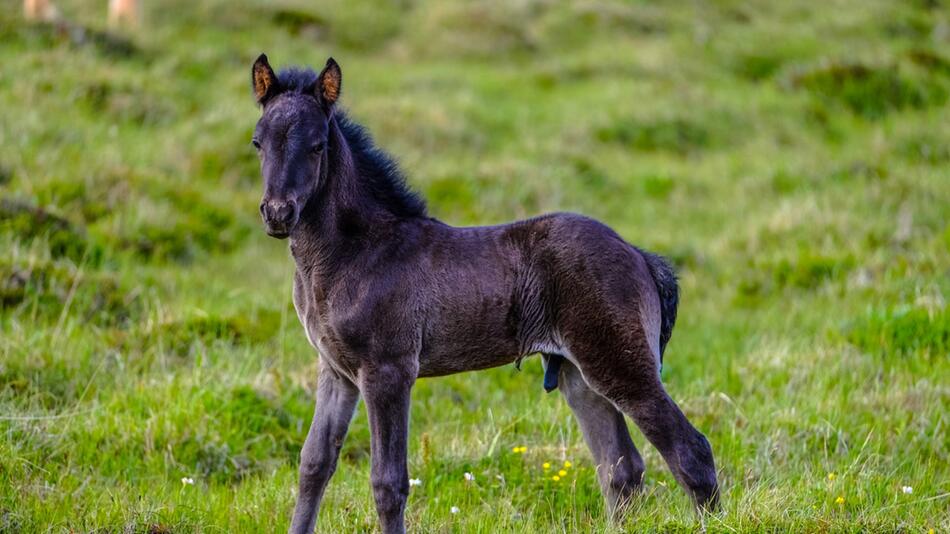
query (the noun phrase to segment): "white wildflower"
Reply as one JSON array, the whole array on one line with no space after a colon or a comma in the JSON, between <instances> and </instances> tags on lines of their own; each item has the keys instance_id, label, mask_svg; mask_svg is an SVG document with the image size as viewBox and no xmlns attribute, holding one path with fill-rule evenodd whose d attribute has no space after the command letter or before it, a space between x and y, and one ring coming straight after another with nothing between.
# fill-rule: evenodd
<instances>
[{"instance_id":1,"label":"white wildflower","mask_svg":"<svg viewBox=\"0 0 950 534\"><path fill-rule=\"evenodd\" d=\"M411 487L414 486L419 486L423 483L420 479L414 478L409 480L409 484Z\"/></svg>"},{"instance_id":2,"label":"white wildflower","mask_svg":"<svg viewBox=\"0 0 950 534\"><path fill-rule=\"evenodd\" d=\"M194 485L194 479L190 477L182 477L181 480L182 485Z\"/></svg>"},{"instance_id":3,"label":"white wildflower","mask_svg":"<svg viewBox=\"0 0 950 534\"><path fill-rule=\"evenodd\" d=\"M460 510L457 506L452 506L450 509L450 513L453 514L457 514L461 511Z\"/></svg>"},{"instance_id":4,"label":"white wildflower","mask_svg":"<svg viewBox=\"0 0 950 534\"><path fill-rule=\"evenodd\" d=\"M910 486L902 486L902 492L905 494L912 494L913 492L913 488Z\"/></svg>"},{"instance_id":5,"label":"white wildflower","mask_svg":"<svg viewBox=\"0 0 950 534\"><path fill-rule=\"evenodd\" d=\"M475 478L473 474L469 472L465 472L464 475L465 480L470 482L474 481Z\"/></svg>"}]
</instances>

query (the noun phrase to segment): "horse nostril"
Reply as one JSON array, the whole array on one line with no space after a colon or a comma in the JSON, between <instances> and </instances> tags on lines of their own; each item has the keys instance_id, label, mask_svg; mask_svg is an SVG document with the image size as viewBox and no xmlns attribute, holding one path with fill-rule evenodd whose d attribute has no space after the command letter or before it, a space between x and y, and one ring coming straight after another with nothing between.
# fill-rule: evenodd
<instances>
[{"instance_id":1,"label":"horse nostril","mask_svg":"<svg viewBox=\"0 0 950 534\"><path fill-rule=\"evenodd\" d=\"M276 218L276 211L271 203L265 203L261 205L261 213L264 221L268 223L274 222Z\"/></svg>"},{"instance_id":2,"label":"horse nostril","mask_svg":"<svg viewBox=\"0 0 950 534\"><path fill-rule=\"evenodd\" d=\"M265 206L266 206L265 203L262 202L259 207L259 210L262 216L265 215L266 215Z\"/></svg>"},{"instance_id":3,"label":"horse nostril","mask_svg":"<svg viewBox=\"0 0 950 534\"><path fill-rule=\"evenodd\" d=\"M288 204L283 204L278 207L275 214L275 219L276 219L284 223L290 222L293 217L294 213L294 206L290 203L286 203Z\"/></svg>"}]
</instances>

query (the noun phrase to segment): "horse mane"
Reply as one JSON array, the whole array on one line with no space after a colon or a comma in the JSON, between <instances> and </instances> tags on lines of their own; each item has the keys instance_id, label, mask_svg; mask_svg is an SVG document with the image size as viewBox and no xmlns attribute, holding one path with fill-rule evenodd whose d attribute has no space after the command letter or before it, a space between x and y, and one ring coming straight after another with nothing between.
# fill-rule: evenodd
<instances>
[{"instance_id":1,"label":"horse mane","mask_svg":"<svg viewBox=\"0 0 950 534\"><path fill-rule=\"evenodd\" d=\"M349 118L345 111L337 106L333 112L333 116L350 149L357 167L357 175L374 199L382 204L395 215L401 217L427 217L427 210L425 200L409 186L395 159L376 145L368 131L361 125ZM314 95L319 75L311 69L297 68L289 68L280 71L278 80L283 90L303 94Z\"/></svg>"},{"instance_id":2,"label":"horse mane","mask_svg":"<svg viewBox=\"0 0 950 534\"><path fill-rule=\"evenodd\" d=\"M289 67L281 70L278 75L278 82L281 90L301 94L307 94L314 95L319 74L308 68Z\"/></svg>"},{"instance_id":3,"label":"horse mane","mask_svg":"<svg viewBox=\"0 0 950 534\"><path fill-rule=\"evenodd\" d=\"M359 177L363 179L371 194L376 200L382 203L395 215L403 217L427 217L426 201L410 187L394 158L375 144L372 138L365 128L352 120L342 111L338 109L334 111L335 120L348 144L357 167Z\"/></svg>"}]
</instances>

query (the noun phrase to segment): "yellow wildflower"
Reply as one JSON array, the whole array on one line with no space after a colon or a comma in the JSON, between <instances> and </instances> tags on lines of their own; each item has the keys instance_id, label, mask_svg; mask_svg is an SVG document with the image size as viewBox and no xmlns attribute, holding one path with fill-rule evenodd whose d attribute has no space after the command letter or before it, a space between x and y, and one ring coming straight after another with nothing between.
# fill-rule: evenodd
<instances>
[{"instance_id":1,"label":"yellow wildflower","mask_svg":"<svg viewBox=\"0 0 950 534\"><path fill-rule=\"evenodd\" d=\"M555 482L560 480L560 476L556 475L555 474L552 478L553 482L554 480Z\"/></svg>"},{"instance_id":2,"label":"yellow wildflower","mask_svg":"<svg viewBox=\"0 0 950 534\"><path fill-rule=\"evenodd\" d=\"M543 469L546 470L550 469L551 465L549 462L544 462L542 465Z\"/></svg>"},{"instance_id":3,"label":"yellow wildflower","mask_svg":"<svg viewBox=\"0 0 950 534\"><path fill-rule=\"evenodd\" d=\"M827 476L827 478L830 482L831 481L835 480L836 476L837 475L833 472L829 472Z\"/></svg>"},{"instance_id":4,"label":"yellow wildflower","mask_svg":"<svg viewBox=\"0 0 950 534\"><path fill-rule=\"evenodd\" d=\"M567 475L567 471L563 470L559 470L558 474L563 477Z\"/></svg>"},{"instance_id":5,"label":"yellow wildflower","mask_svg":"<svg viewBox=\"0 0 950 534\"><path fill-rule=\"evenodd\" d=\"M843 496L839 496L835 501L835 503L839 505L843 505L845 502L845 500Z\"/></svg>"},{"instance_id":6,"label":"yellow wildflower","mask_svg":"<svg viewBox=\"0 0 950 534\"><path fill-rule=\"evenodd\" d=\"M564 467L567 468L568 468L572 467L572 463L569 461L565 461L564 463Z\"/></svg>"}]
</instances>

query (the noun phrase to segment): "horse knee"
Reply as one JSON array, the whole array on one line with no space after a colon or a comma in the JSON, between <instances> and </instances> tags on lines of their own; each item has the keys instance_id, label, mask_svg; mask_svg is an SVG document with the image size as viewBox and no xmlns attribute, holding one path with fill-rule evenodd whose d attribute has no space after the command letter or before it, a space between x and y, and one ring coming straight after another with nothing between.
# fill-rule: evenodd
<instances>
[{"instance_id":1,"label":"horse knee","mask_svg":"<svg viewBox=\"0 0 950 534\"><path fill-rule=\"evenodd\" d=\"M336 460L325 454L309 454L303 451L300 458L299 471L300 477L311 478L330 478L336 469Z\"/></svg>"},{"instance_id":2,"label":"horse knee","mask_svg":"<svg viewBox=\"0 0 950 534\"><path fill-rule=\"evenodd\" d=\"M315 442L307 442L300 451L300 477L310 479L330 479L336 469L337 458L340 456L340 445L330 445L325 443Z\"/></svg>"},{"instance_id":3,"label":"horse knee","mask_svg":"<svg viewBox=\"0 0 950 534\"><path fill-rule=\"evenodd\" d=\"M385 516L395 514L401 514L405 507L409 492L408 480L403 479L403 477L381 476L372 478L372 487L378 513Z\"/></svg>"}]
</instances>

